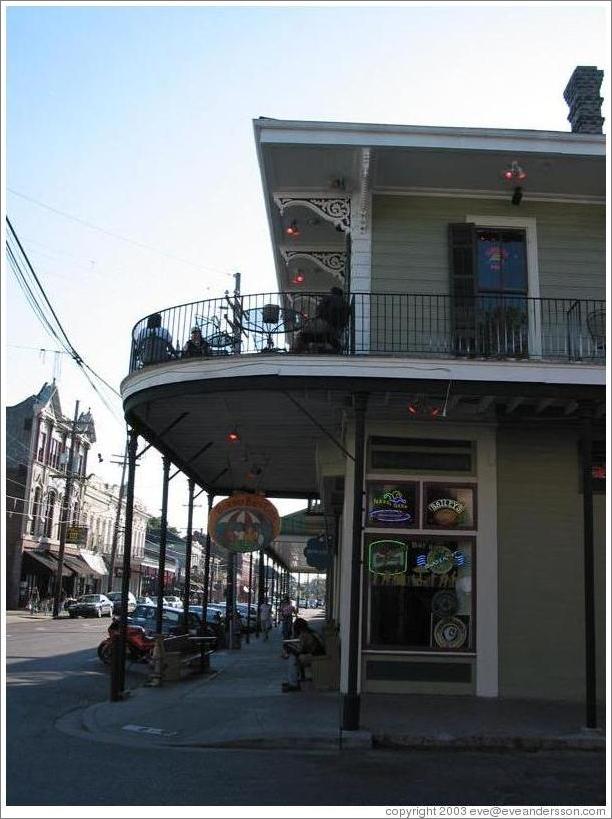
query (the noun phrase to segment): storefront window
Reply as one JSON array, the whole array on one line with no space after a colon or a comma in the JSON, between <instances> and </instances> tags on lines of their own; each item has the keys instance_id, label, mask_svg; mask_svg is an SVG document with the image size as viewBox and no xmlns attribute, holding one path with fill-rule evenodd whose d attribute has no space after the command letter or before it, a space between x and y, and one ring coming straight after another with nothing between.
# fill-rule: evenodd
<instances>
[{"instance_id":1,"label":"storefront window","mask_svg":"<svg viewBox=\"0 0 612 819\"><path fill-rule=\"evenodd\" d=\"M414 483L394 482L368 482L367 526L379 528L397 528L401 529L418 527L419 523L418 496L418 484Z\"/></svg>"},{"instance_id":2,"label":"storefront window","mask_svg":"<svg viewBox=\"0 0 612 819\"><path fill-rule=\"evenodd\" d=\"M426 483L423 488L424 496L424 517L423 528L447 529L467 529L472 530L476 528L474 487L443 483Z\"/></svg>"},{"instance_id":3,"label":"storefront window","mask_svg":"<svg viewBox=\"0 0 612 819\"><path fill-rule=\"evenodd\" d=\"M470 651L474 649L474 613L472 587L474 567L474 540L466 537L444 537L420 538L391 535L387 538L369 533L366 538L367 591L368 599L368 630L367 641L370 647L430 651Z\"/></svg>"}]
</instances>

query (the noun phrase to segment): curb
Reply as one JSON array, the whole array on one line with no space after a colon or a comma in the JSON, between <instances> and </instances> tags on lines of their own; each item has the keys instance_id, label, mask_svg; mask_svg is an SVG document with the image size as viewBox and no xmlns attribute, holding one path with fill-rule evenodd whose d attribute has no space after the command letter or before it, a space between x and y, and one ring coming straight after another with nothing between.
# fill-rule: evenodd
<instances>
[{"instance_id":1,"label":"curb","mask_svg":"<svg viewBox=\"0 0 612 819\"><path fill-rule=\"evenodd\" d=\"M605 751L606 746L605 737L559 736L466 736L462 737L442 736L434 737L379 734L373 734L373 748L417 750L439 750L448 749L470 751L529 751L554 750Z\"/></svg>"}]
</instances>

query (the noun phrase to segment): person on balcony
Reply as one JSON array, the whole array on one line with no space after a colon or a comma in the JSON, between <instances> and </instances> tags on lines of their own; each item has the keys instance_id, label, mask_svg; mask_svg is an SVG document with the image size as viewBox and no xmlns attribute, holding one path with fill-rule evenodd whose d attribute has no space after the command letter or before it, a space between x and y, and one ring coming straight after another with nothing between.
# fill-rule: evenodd
<instances>
[{"instance_id":1,"label":"person on balcony","mask_svg":"<svg viewBox=\"0 0 612 819\"><path fill-rule=\"evenodd\" d=\"M202 336L200 328L196 326L194 326L191 331L191 336L185 344L182 351L182 357L198 357L211 355L211 349L209 344Z\"/></svg>"},{"instance_id":2,"label":"person on balcony","mask_svg":"<svg viewBox=\"0 0 612 819\"><path fill-rule=\"evenodd\" d=\"M143 367L145 366L163 361L173 357L177 354L172 345L172 339L171 335L167 329L161 326L161 316L158 312L148 317L147 322L147 326L140 333L137 340L137 355Z\"/></svg>"},{"instance_id":3,"label":"person on balcony","mask_svg":"<svg viewBox=\"0 0 612 819\"><path fill-rule=\"evenodd\" d=\"M314 317L305 322L303 328L297 335L292 352L300 353L307 352L323 352L340 353L342 349L342 333L348 323L350 316L350 306L344 298L342 288L332 287L329 293L321 298L317 306Z\"/></svg>"}]
</instances>

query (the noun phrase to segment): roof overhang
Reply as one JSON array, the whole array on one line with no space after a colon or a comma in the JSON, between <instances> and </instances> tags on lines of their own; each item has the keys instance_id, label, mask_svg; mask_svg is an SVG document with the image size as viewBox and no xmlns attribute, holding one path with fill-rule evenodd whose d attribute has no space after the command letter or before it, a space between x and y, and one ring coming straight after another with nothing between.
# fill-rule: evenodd
<instances>
[{"instance_id":1,"label":"roof overhang","mask_svg":"<svg viewBox=\"0 0 612 819\"><path fill-rule=\"evenodd\" d=\"M288 249L313 248L343 251L345 237L326 219L313 220L305 207L279 208L279 199L336 198L354 198L362 211L364 194L407 194L425 196L451 196L486 199L509 199L514 184L504 179L503 172L516 160L526 172L527 180L521 184L524 202L535 201L592 204L605 204L605 136L564 132L475 128L464 128L286 121L261 118L254 121L255 138L278 280L280 289L291 290L292 274L286 255ZM300 238L287 241L286 228L295 217L302 228ZM322 278L309 270L310 289L317 289Z\"/></svg>"}]
</instances>

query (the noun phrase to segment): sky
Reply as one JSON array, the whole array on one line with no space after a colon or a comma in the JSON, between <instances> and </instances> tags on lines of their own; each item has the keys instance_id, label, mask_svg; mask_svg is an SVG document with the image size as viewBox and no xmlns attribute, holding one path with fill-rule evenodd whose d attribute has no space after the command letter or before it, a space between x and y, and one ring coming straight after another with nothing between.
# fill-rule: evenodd
<instances>
[{"instance_id":1,"label":"sky","mask_svg":"<svg viewBox=\"0 0 612 819\"><path fill-rule=\"evenodd\" d=\"M233 287L232 273L241 271L243 293L277 290L251 120L260 116L288 119L535 129L569 131L563 91L576 64L604 68L604 115L609 123L609 7L607 3L502 3L358 6L345 2L337 5L173 6L3 5L6 41L3 96L6 108L5 209L72 342L85 361L116 388L127 373L131 328L142 316L176 304L217 297ZM94 414L98 438L90 465L103 480L119 483L121 467L109 462L124 449L124 428L120 399L114 399L114 415L102 404L70 358L38 351L58 348L35 318L11 272L3 265L3 402L10 406L39 391L56 374L64 414L72 416L75 399ZM152 449L137 472L136 494L156 516L161 503L161 457ZM170 484L169 524L186 527L187 482L181 475ZM205 527L205 495L195 512L194 527ZM279 502L281 514L301 507L301 502Z\"/></svg>"}]
</instances>

